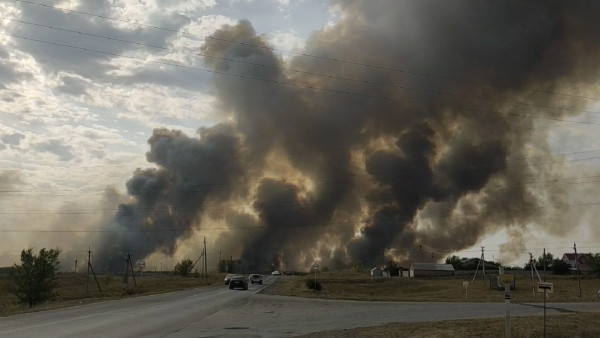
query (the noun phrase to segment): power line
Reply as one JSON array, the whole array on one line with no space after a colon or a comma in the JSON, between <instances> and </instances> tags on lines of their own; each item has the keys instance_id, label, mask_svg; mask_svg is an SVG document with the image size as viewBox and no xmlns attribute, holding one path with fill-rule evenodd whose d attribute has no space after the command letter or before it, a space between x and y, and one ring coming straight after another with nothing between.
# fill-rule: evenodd
<instances>
[{"instance_id":1,"label":"power line","mask_svg":"<svg viewBox=\"0 0 600 338\"><path fill-rule=\"evenodd\" d=\"M0 17L0 19L8 20L34 26L81 35L93 37L132 44L145 47L149 47L172 52L178 52L203 57L223 60L238 63L245 64L278 70L287 71L296 73L352 82L368 85L387 87L405 90L430 93L438 95L444 95L470 99L500 103L511 104L541 108L547 108L581 113L596 114L600 114L599 112L581 109L554 106L507 100L501 100L490 98L467 96L463 94L448 92L441 90L433 90L400 85L392 83L382 83L365 80L315 72L294 69L286 67L281 67L262 63L258 63L223 57L188 51L181 49L176 49L149 44L101 35L63 28L16 19Z\"/></svg>"},{"instance_id":2,"label":"power line","mask_svg":"<svg viewBox=\"0 0 600 338\"><path fill-rule=\"evenodd\" d=\"M420 215L413 218L417 219L433 219L466 218L483 215L512 213L516 211L522 211L545 209L568 209L580 207L600 206L600 201L570 204L564 204L546 205L506 210L491 210L476 212L462 213L458 215L451 213L435 215ZM170 231L183 232L194 229L192 227L183 229L181 228L146 228L132 229L132 228L104 230L84 230L80 229L74 230L61 230L57 229L49 230L40 230L40 232L161 232ZM312 227L323 227L327 225L352 225L364 224L368 225L368 223L363 221L353 221L355 222L343 221L334 222L327 220L317 221L310 224L288 225L284 229L292 229ZM224 230L247 229L270 229L266 226L246 226L242 227L219 227L207 229L208 230ZM42 214L61 215L72 215L95 214L99 212L95 211L86 212L65 212L55 211ZM30 230L22 229L0 229L0 232L31 232ZM31 215L38 215L43 213L27 213ZM0 214L10 214L1 211ZM200 210L193 210L194 213Z\"/></svg>"},{"instance_id":3,"label":"power line","mask_svg":"<svg viewBox=\"0 0 600 338\"><path fill-rule=\"evenodd\" d=\"M425 77L429 77L449 81L455 81L488 86L506 88L513 88L505 85L496 84L470 79L463 79L454 77L431 74L366 63L362 63L354 61L325 56L316 55L275 48L263 45L258 45L250 43L215 37L196 34L183 30L173 29L121 19L75 10L23 0L13 0L16 2L48 8L62 13L66 12L95 17L107 20L131 24L135 25L169 32L185 34L191 36L236 44L240 45L290 54L311 58L346 64L364 67ZM598 100L599 98L581 95L561 93L552 91L542 90L529 90L532 92L561 96L587 99L592 100Z\"/></svg>"},{"instance_id":4,"label":"power line","mask_svg":"<svg viewBox=\"0 0 600 338\"><path fill-rule=\"evenodd\" d=\"M253 76L237 74L214 70L154 60L149 60L142 58L116 53L103 51L54 42L31 38L7 33L3 33L4 35L33 42L41 43L74 49L83 51L108 55L126 58L134 60L176 67L210 73L222 76L254 81L258 81L270 84L301 88L352 96L369 98L390 101L404 102L426 107L431 107L455 109L459 110L494 114L504 116L510 116L554 121L567 122L590 125L600 125L600 121L596 122L560 119L561 118L548 117L497 111L493 110L487 110L464 107L459 107L442 104L426 103L409 99L403 99L369 94L359 93L339 89L318 87L316 86L262 78Z\"/></svg>"}]
</instances>

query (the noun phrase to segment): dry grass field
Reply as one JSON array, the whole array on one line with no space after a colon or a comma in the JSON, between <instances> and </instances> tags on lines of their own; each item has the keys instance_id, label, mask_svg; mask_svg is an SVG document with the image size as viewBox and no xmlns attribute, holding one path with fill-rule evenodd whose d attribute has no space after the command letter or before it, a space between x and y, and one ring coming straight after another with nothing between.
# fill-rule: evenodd
<instances>
[{"instance_id":1,"label":"dry grass field","mask_svg":"<svg viewBox=\"0 0 600 338\"><path fill-rule=\"evenodd\" d=\"M300 337L307 338L342 338L371 337L375 338L410 337L505 337L505 327L504 318L497 318L493 319L459 320L435 322L413 323L397 323L380 326L334 331L329 331L306 335ZM562 337L566 338L577 337L587 338L600 337L600 313L579 313L577 314L555 315L547 317L546 326L546 337ZM543 317L538 316L534 317L511 317L511 337L543 337Z\"/></svg>"},{"instance_id":2,"label":"dry grass field","mask_svg":"<svg viewBox=\"0 0 600 338\"><path fill-rule=\"evenodd\" d=\"M365 273L343 272L319 272L317 276L322 285L322 290L316 292L308 289L305 284L305 280L315 275L297 276L285 276L274 285L264 290L265 294L272 294L330 299L366 300L371 301L438 301L447 302L465 301L465 289L462 281L469 281L467 301L474 302L492 302L504 300L504 292L490 289L488 278L485 284L481 278L472 283L472 276L448 278L371 278ZM585 277L581 279L582 296L579 298L579 289L576 277L572 276L547 276L546 281L554 283L554 293L549 295L550 302L565 302L598 301L598 291L600 287L600 278ZM529 276L517 276L516 283L517 288L512 291L512 300L518 302L543 302L543 294L532 291L532 284Z\"/></svg>"},{"instance_id":3,"label":"dry grass field","mask_svg":"<svg viewBox=\"0 0 600 338\"><path fill-rule=\"evenodd\" d=\"M212 285L221 285L225 274L218 274L214 273L209 276L207 284L204 277L182 277L167 273L150 273L144 273L143 278L139 279L139 274L136 274L137 287L134 286L134 282L130 275L128 286L123 282L123 278L119 276L99 276L98 281L102 292L99 291L93 276L89 280L89 288L86 274L64 273L58 274L58 286L55 290L55 298L51 301L43 303L32 309L26 304L18 304L15 296L8 291L8 276L0 276L0 316L51 309L127 297L160 293Z\"/></svg>"}]
</instances>

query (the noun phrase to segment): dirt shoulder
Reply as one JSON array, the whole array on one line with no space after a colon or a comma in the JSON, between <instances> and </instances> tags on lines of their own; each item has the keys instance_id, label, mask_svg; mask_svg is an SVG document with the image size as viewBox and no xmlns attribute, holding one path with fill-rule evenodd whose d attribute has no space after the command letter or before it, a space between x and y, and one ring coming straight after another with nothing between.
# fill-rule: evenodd
<instances>
[{"instance_id":1,"label":"dirt shoulder","mask_svg":"<svg viewBox=\"0 0 600 338\"><path fill-rule=\"evenodd\" d=\"M505 318L496 318L494 319L458 320L435 322L413 323L395 323L381 326L322 332L300 336L304 338L326 338L384 337L388 338L395 337L505 337ZM546 337L600 337L599 313L575 313L577 314L553 315L546 318ZM543 316L511 318L511 337L543 337L544 329Z\"/></svg>"}]
</instances>

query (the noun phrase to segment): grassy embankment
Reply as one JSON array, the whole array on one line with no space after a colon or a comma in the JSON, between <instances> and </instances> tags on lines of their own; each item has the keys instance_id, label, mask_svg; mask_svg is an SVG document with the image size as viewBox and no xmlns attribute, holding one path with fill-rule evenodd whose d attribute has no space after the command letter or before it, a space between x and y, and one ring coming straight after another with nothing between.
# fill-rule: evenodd
<instances>
[{"instance_id":1,"label":"grassy embankment","mask_svg":"<svg viewBox=\"0 0 600 338\"><path fill-rule=\"evenodd\" d=\"M400 323L388 324L383 326L321 332L300 337L307 338L349 338L364 337L379 338L384 337L388 338L397 337L505 337L505 325L504 318L496 318L492 319L458 320L434 322L412 323ZM547 317L546 326L546 337L551 338L559 337L570 338L576 337L589 338L600 337L600 313L578 313L576 314L554 315ZM511 317L511 337L515 338L524 337L543 337L543 316L534 317Z\"/></svg>"},{"instance_id":2,"label":"grassy embankment","mask_svg":"<svg viewBox=\"0 0 600 338\"><path fill-rule=\"evenodd\" d=\"M448 278L371 278L365 273L341 272L318 273L317 277L322 285L322 290L317 292L308 289L305 284L306 278L313 278L314 275L298 276L285 276L274 285L265 290L264 294L270 294L329 299L340 299L378 301L420 301L443 302L458 302L465 301L465 289L462 281L469 281L467 301L472 302L495 302L504 300L504 292L490 289L489 279L484 283L481 277L472 283L472 276ZM547 276L545 281L554 283L554 293L549 295L550 302L565 302L598 301L598 291L600 287L600 278L594 277L582 277L581 282L582 297L579 297L579 290L577 278L573 276ZM532 292L532 284L529 276L517 276L516 281L517 288L512 291L512 300L518 302L543 302L543 294Z\"/></svg>"},{"instance_id":3,"label":"grassy embankment","mask_svg":"<svg viewBox=\"0 0 600 338\"><path fill-rule=\"evenodd\" d=\"M129 277L128 288L120 276L99 276L98 280L102 293L99 290L92 275L89 280L89 288L86 274L62 273L58 275L58 286L55 290L55 298L30 309L27 304L18 304L15 296L8 291L9 280L7 275L0 276L0 316L65 307L128 297L168 292L206 286L222 285L224 274L210 274L207 284L204 277L186 277L176 276L171 273L150 273L144 273L143 278L139 279L139 273L136 274L137 287L134 286L133 278Z\"/></svg>"},{"instance_id":4,"label":"grassy embankment","mask_svg":"<svg viewBox=\"0 0 600 338\"><path fill-rule=\"evenodd\" d=\"M286 276L263 292L269 294L332 299L346 299L372 301L415 301L460 302L465 301L463 281L469 281L468 302L504 302L504 292L493 290L480 279L471 284L472 277L456 278L370 278L364 273L336 272L318 273L318 278L322 285L322 291L317 292L307 289L305 280L314 276ZM329 337L337 338L346 337L352 338L357 337L504 337L504 318L492 318L490 319L462 320L416 323L394 323L381 326L322 332L303 336L312 338ZM600 337L600 312L553 315L546 318L546 337ZM584 277L581 281L582 296L579 297L579 285L576 277L548 276L545 281L554 283L554 293L550 295L550 302L563 302L599 301L597 293L600 286L600 278ZM543 316L538 316L511 318L511 337L543 337ZM517 289L512 291L512 297L514 302L543 302L543 294L536 293L534 298L530 276L517 276Z\"/></svg>"}]
</instances>

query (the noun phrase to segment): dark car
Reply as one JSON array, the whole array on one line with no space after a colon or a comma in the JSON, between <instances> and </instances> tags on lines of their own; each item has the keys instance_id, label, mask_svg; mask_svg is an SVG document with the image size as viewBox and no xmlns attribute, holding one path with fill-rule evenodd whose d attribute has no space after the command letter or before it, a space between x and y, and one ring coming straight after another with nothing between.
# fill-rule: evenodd
<instances>
[{"instance_id":1,"label":"dark car","mask_svg":"<svg viewBox=\"0 0 600 338\"><path fill-rule=\"evenodd\" d=\"M229 281L229 289L240 288L244 290L246 290L248 289L248 285L246 279L242 276L233 276Z\"/></svg>"},{"instance_id":2,"label":"dark car","mask_svg":"<svg viewBox=\"0 0 600 338\"><path fill-rule=\"evenodd\" d=\"M254 283L260 284L262 285L263 283L262 276L259 274L252 274L249 276L249 280L251 284L256 284Z\"/></svg>"},{"instance_id":3,"label":"dark car","mask_svg":"<svg viewBox=\"0 0 600 338\"><path fill-rule=\"evenodd\" d=\"M238 276L240 275L234 274L227 274L224 280L224 284L227 285L229 284L230 280L234 277Z\"/></svg>"}]
</instances>

